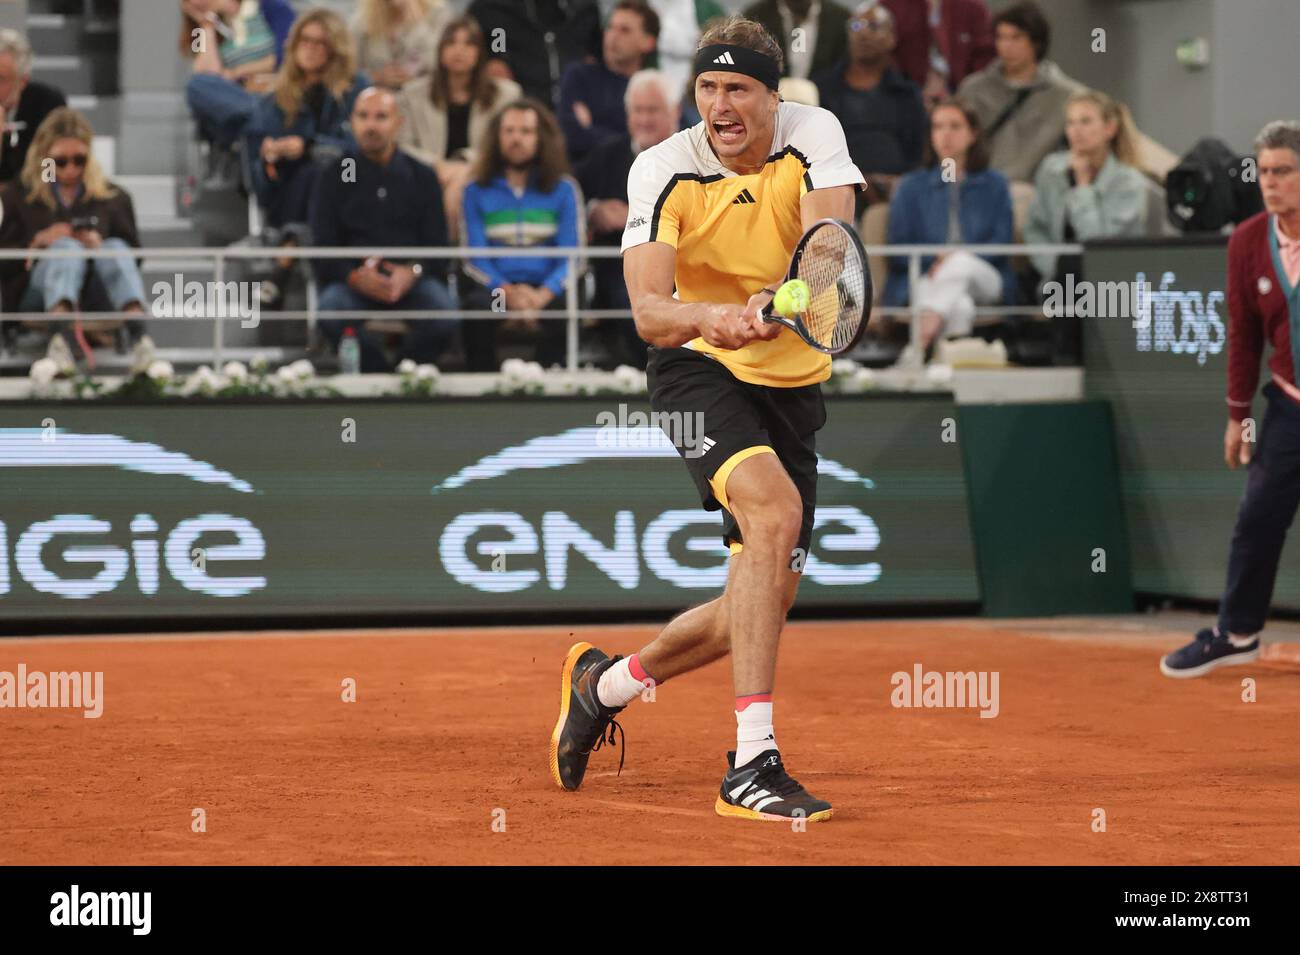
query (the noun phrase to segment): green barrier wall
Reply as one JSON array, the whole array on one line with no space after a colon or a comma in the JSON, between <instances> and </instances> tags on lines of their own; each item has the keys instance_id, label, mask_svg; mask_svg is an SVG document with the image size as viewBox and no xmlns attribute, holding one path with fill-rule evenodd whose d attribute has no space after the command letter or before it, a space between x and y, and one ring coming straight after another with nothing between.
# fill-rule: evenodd
<instances>
[{"instance_id":1,"label":"green barrier wall","mask_svg":"<svg viewBox=\"0 0 1300 955\"><path fill-rule=\"evenodd\" d=\"M984 609L989 616L1024 616L1075 613L1115 613L1133 610L1131 576L1109 409L1103 402L1088 403L962 406L959 414L960 440L966 466Z\"/></svg>"},{"instance_id":2,"label":"green barrier wall","mask_svg":"<svg viewBox=\"0 0 1300 955\"><path fill-rule=\"evenodd\" d=\"M1149 282L1152 288L1149 319L1135 318L1134 311L1084 320L1085 382L1088 397L1106 401L1112 409L1122 491L1132 550L1134 588L1141 593L1218 601L1225 583L1229 544L1246 478L1244 469L1229 470L1223 462L1223 438L1226 422L1226 239L1216 237L1206 241L1096 243L1087 247L1083 270L1093 282ZM1300 549L1293 541L1284 549L1274 594L1274 608L1300 610ZM1262 417L1266 401L1256 394L1252 413ZM1269 380L1266 367L1259 384Z\"/></svg>"},{"instance_id":3,"label":"green barrier wall","mask_svg":"<svg viewBox=\"0 0 1300 955\"><path fill-rule=\"evenodd\" d=\"M668 611L699 602L718 592L727 573L718 515L703 512L684 467L657 427L601 435L601 413L627 420L646 405L612 398L528 398L423 401L190 402L166 404L66 403L0 405L0 623L70 618L148 622L152 618L200 620L411 613L433 621L441 614L592 610L611 614ZM828 397L829 422L818 438L822 457L817 528L799 599L801 606L858 608L976 604L979 594L961 453L956 443L940 440L944 421L957 415L951 397Z\"/></svg>"}]
</instances>

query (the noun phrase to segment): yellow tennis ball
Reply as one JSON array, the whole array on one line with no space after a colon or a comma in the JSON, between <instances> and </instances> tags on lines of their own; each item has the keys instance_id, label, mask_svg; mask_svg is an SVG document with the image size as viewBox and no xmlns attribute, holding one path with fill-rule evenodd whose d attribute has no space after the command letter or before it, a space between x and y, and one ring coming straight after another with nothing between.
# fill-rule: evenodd
<instances>
[{"instance_id":1,"label":"yellow tennis ball","mask_svg":"<svg viewBox=\"0 0 1300 955\"><path fill-rule=\"evenodd\" d=\"M810 294L809 286L802 279L793 279L782 284L773 299L773 305L774 311L783 316L803 313L807 311Z\"/></svg>"}]
</instances>

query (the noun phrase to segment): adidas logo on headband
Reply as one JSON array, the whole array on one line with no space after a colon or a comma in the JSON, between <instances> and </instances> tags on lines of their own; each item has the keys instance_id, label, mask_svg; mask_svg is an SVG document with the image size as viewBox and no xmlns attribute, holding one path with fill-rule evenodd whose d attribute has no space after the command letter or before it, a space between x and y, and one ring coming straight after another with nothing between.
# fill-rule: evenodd
<instances>
[{"instance_id":1,"label":"adidas logo on headband","mask_svg":"<svg viewBox=\"0 0 1300 955\"><path fill-rule=\"evenodd\" d=\"M780 71L775 58L761 52L736 44L711 44L697 50L694 62L695 75L715 70L740 73L756 79L772 90L779 89Z\"/></svg>"}]
</instances>

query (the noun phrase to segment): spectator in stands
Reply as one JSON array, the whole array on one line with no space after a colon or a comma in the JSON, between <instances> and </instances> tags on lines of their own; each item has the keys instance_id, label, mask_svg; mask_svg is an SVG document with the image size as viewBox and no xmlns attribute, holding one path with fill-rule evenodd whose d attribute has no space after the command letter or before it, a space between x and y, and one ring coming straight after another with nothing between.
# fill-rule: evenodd
<instances>
[{"instance_id":1,"label":"spectator in stands","mask_svg":"<svg viewBox=\"0 0 1300 955\"><path fill-rule=\"evenodd\" d=\"M743 10L743 16L761 23L779 43L784 57L785 75L805 80L830 67L846 55L846 26L850 11L835 0L759 0Z\"/></svg>"},{"instance_id":2,"label":"spectator in stands","mask_svg":"<svg viewBox=\"0 0 1300 955\"><path fill-rule=\"evenodd\" d=\"M1050 26L1038 7L1032 2L1021 2L1003 10L993 18L997 59L981 70L967 77L958 89L961 96L976 108L990 143L990 164L1014 181L1031 182L1041 159L1060 147L1064 130L1064 106L1078 84L1066 77L1053 62L1045 59L1050 43Z\"/></svg>"},{"instance_id":3,"label":"spectator in stands","mask_svg":"<svg viewBox=\"0 0 1300 955\"><path fill-rule=\"evenodd\" d=\"M647 0L659 17L660 29L656 51L647 61L647 65L659 69L666 76L669 83L676 91L673 95L681 101L684 108L687 104L683 97L693 86L693 64L698 39L704 24L710 20L725 15L725 9L715 0Z\"/></svg>"},{"instance_id":4,"label":"spectator in stands","mask_svg":"<svg viewBox=\"0 0 1300 955\"><path fill-rule=\"evenodd\" d=\"M1136 155L1133 124L1127 108L1102 92L1082 89L1068 97L1065 126L1069 149L1049 155L1040 165L1035 181L1036 190L1023 233L1027 243L1074 243L1102 237L1143 235L1146 224L1147 195L1144 177L1135 165ZM1057 361L1075 364L1081 356L1080 321L1077 317L1053 316ZM1039 253L1030 257L1040 279L1063 281L1066 273L1082 271L1079 257L1057 257Z\"/></svg>"},{"instance_id":5,"label":"spectator in stands","mask_svg":"<svg viewBox=\"0 0 1300 955\"><path fill-rule=\"evenodd\" d=\"M473 180L464 191L462 219L469 246L494 246L503 248L548 246L569 247L579 245L577 195L567 171L562 135L553 114L538 100L527 97L511 104L491 119L475 164ZM537 360L545 366L565 361L565 322L539 319L540 310L563 309L570 276L565 258L513 257L506 255L471 258L464 268L467 275L462 303L466 309L506 311L505 326L540 332ZM467 362L470 371L495 371L499 368L495 339L501 320L466 318L463 329Z\"/></svg>"},{"instance_id":6,"label":"spectator in stands","mask_svg":"<svg viewBox=\"0 0 1300 955\"><path fill-rule=\"evenodd\" d=\"M1010 244L1013 240L1013 211L1008 179L1001 173L988 167L988 153L975 110L958 97L942 101L932 112L926 168L904 176L899 183L889 210L888 238L889 244ZM928 349L938 336L957 337L971 334L976 307L1015 301L1016 285L1006 256L981 256L963 248L921 261L922 274L915 292L921 312L923 348ZM910 303L908 258L891 256L883 303L902 308Z\"/></svg>"},{"instance_id":7,"label":"spectator in stands","mask_svg":"<svg viewBox=\"0 0 1300 955\"><path fill-rule=\"evenodd\" d=\"M888 201L899 176L920 166L923 157L928 119L919 87L889 64L895 43L893 18L888 9L870 0L858 6L846 25L848 44L846 58L814 77L819 93L819 105L835 114L843 127L852 160L867 180L868 188L858 194L858 213L870 202Z\"/></svg>"},{"instance_id":8,"label":"spectator in stands","mask_svg":"<svg viewBox=\"0 0 1300 955\"><path fill-rule=\"evenodd\" d=\"M32 50L24 36L13 29L0 29L0 108L3 112L3 128L0 132L0 183L6 183L17 178L24 167L24 161L36 130L50 113L66 104L64 94L50 85L31 81Z\"/></svg>"},{"instance_id":9,"label":"spectator in stands","mask_svg":"<svg viewBox=\"0 0 1300 955\"><path fill-rule=\"evenodd\" d=\"M367 74L375 84L398 90L407 83L428 73L435 61L436 47L454 13L445 0L360 0L357 12L351 24L353 35L356 40L358 68Z\"/></svg>"},{"instance_id":10,"label":"spectator in stands","mask_svg":"<svg viewBox=\"0 0 1300 955\"><path fill-rule=\"evenodd\" d=\"M274 90L259 103L245 133L245 149L253 189L271 227L283 233L282 245L298 244L308 218L308 205L319 165L335 159L352 143L347 125L357 94L368 85L364 76L355 72L351 40L343 20L331 11L319 8L304 13L294 24L288 40L284 65L277 75ZM283 293L295 264L293 259L279 259L277 272L262 285L262 307L275 308L282 304Z\"/></svg>"},{"instance_id":11,"label":"spectator in stands","mask_svg":"<svg viewBox=\"0 0 1300 955\"><path fill-rule=\"evenodd\" d=\"M668 138L678 130L680 105L676 98L680 90L659 70L643 70L631 76L626 91L627 130L597 145L577 169L577 177L586 201L589 245L619 248L628 215L628 175L636 155ZM644 369L647 357L646 346L637 333L633 322L628 319L601 319L600 326L606 347L614 364L627 364ZM630 302L624 280L622 262L619 258L592 260L597 288L592 308L631 310Z\"/></svg>"},{"instance_id":12,"label":"spectator in stands","mask_svg":"<svg viewBox=\"0 0 1300 955\"><path fill-rule=\"evenodd\" d=\"M626 132L627 122L624 100L629 76L643 68L648 56L654 51L660 28L657 13L643 0L618 0L609 17L603 33L602 60L594 63L574 62L567 67L562 78L558 118L563 132L570 161L577 164L600 140Z\"/></svg>"},{"instance_id":13,"label":"spectator in stands","mask_svg":"<svg viewBox=\"0 0 1300 955\"><path fill-rule=\"evenodd\" d=\"M357 145L348 148L337 165L320 173L311 202L313 240L320 246L392 247L447 246L447 238L441 190L433 170L397 149L397 134L402 121L395 94L385 88L371 87L357 97L350 122ZM399 261L372 258L363 260L320 259L312 263L322 288L319 303L320 311L451 310L454 304L444 282L446 270L443 260ZM408 320L400 357L433 363L454 335L459 321L449 318ZM391 367L379 340L359 318L322 319L316 325L336 349L346 327L353 327L360 345L362 372L386 372Z\"/></svg>"},{"instance_id":14,"label":"spectator in stands","mask_svg":"<svg viewBox=\"0 0 1300 955\"><path fill-rule=\"evenodd\" d=\"M1265 209L1236 226L1227 248L1227 422L1222 450L1227 467L1249 466L1231 540L1225 585L1215 626L1201 629L1192 641L1161 659L1161 672L1173 678L1199 677L1222 665L1245 664L1258 659L1285 543L1300 501L1300 223L1300 123L1279 121L1267 124L1254 141L1259 185ZM1265 410L1258 428L1251 411L1266 349L1268 381L1264 384Z\"/></svg>"},{"instance_id":15,"label":"spectator in stands","mask_svg":"<svg viewBox=\"0 0 1300 955\"><path fill-rule=\"evenodd\" d=\"M511 80L488 75L484 37L477 22L465 15L449 22L440 39L433 71L405 85L398 99L404 119L399 131L399 147L436 170L442 190L450 240L459 237L459 218L463 188L468 182L474 156L473 145L481 139L491 115L521 95L520 87Z\"/></svg>"},{"instance_id":16,"label":"spectator in stands","mask_svg":"<svg viewBox=\"0 0 1300 955\"><path fill-rule=\"evenodd\" d=\"M922 89L928 109L954 92L968 75L983 68L996 56L989 10L984 0L880 0L893 14L898 42L894 54L894 64Z\"/></svg>"},{"instance_id":17,"label":"spectator in stands","mask_svg":"<svg viewBox=\"0 0 1300 955\"><path fill-rule=\"evenodd\" d=\"M259 99L273 86L278 58L283 48L260 4L253 0L182 0L181 51L192 57L192 74L186 86L186 99L203 137L220 149L228 149L240 141Z\"/></svg>"},{"instance_id":18,"label":"spectator in stands","mask_svg":"<svg viewBox=\"0 0 1300 955\"><path fill-rule=\"evenodd\" d=\"M140 246L131 197L106 179L92 151L93 131L88 121L75 110L63 106L49 114L36 131L19 179L6 184L0 194L4 214L0 229L0 247L40 249L128 249ZM52 315L67 315L80 309L143 312L146 296L138 264L130 254L109 258L47 258L0 261L0 286L4 312L46 312ZM116 337L123 322L86 323L86 337L77 336L84 350L94 344L126 344Z\"/></svg>"},{"instance_id":19,"label":"spectator in stands","mask_svg":"<svg viewBox=\"0 0 1300 955\"><path fill-rule=\"evenodd\" d=\"M527 96L537 99L553 110L558 106L562 73L571 62L599 59L602 43L599 8L594 0L530 0L526 4L515 0L473 0L467 11L480 25L488 42L490 72L516 81Z\"/></svg>"},{"instance_id":20,"label":"spectator in stands","mask_svg":"<svg viewBox=\"0 0 1300 955\"><path fill-rule=\"evenodd\" d=\"M318 151L334 158L351 143L346 125L357 95L367 84L364 76L356 74L348 30L336 13L320 8L304 13L293 25L287 45L286 62L277 75L273 92L261 100L252 117L245 137L252 164L254 188L272 226L306 222L306 203L312 187L313 158Z\"/></svg>"}]
</instances>

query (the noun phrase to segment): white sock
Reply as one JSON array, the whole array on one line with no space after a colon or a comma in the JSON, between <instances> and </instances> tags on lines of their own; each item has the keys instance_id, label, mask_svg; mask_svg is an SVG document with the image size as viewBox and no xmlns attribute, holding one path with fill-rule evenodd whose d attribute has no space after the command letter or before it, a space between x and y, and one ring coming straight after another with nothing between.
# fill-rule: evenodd
<instances>
[{"instance_id":1,"label":"white sock","mask_svg":"<svg viewBox=\"0 0 1300 955\"><path fill-rule=\"evenodd\" d=\"M748 763L764 751L778 748L774 737L773 720L773 704L769 702L752 702L744 710L736 711L737 723L737 743L735 766L739 767Z\"/></svg>"},{"instance_id":2,"label":"white sock","mask_svg":"<svg viewBox=\"0 0 1300 955\"><path fill-rule=\"evenodd\" d=\"M1230 645L1234 647L1244 647L1249 645L1259 638L1257 634L1246 636L1241 636L1230 633L1227 634Z\"/></svg>"},{"instance_id":3,"label":"white sock","mask_svg":"<svg viewBox=\"0 0 1300 955\"><path fill-rule=\"evenodd\" d=\"M597 687L597 696L603 705L609 707L623 707L638 697L646 688L645 684L633 676L630 670L631 658L623 658L610 667L602 674Z\"/></svg>"}]
</instances>

